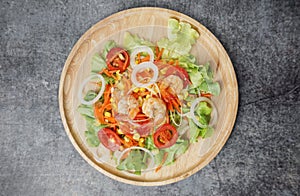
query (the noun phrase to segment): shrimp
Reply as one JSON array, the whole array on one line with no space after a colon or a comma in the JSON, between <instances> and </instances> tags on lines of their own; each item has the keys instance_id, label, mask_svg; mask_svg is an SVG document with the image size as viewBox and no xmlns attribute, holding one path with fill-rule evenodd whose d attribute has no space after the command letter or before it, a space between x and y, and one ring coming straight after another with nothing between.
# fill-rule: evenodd
<instances>
[{"instance_id":1,"label":"shrimp","mask_svg":"<svg viewBox=\"0 0 300 196\"><path fill-rule=\"evenodd\" d=\"M182 79L178 76L174 75L170 75L168 76L162 80L161 84L161 88L163 89L167 89L169 87L172 91L173 92L176 94L178 94L182 91L183 87L183 83Z\"/></svg>"},{"instance_id":2,"label":"shrimp","mask_svg":"<svg viewBox=\"0 0 300 196\"><path fill-rule=\"evenodd\" d=\"M140 109L139 110L139 105L138 100L137 100L131 95L130 95L122 98L118 103L118 112L122 114L128 114L128 115L130 119L134 119L137 114L138 114Z\"/></svg>"},{"instance_id":3,"label":"shrimp","mask_svg":"<svg viewBox=\"0 0 300 196\"><path fill-rule=\"evenodd\" d=\"M142 112L147 116L154 119L154 124L158 125L162 123L165 119L166 113L166 106L162 100L158 98L152 98L152 97L145 100L142 106Z\"/></svg>"}]
</instances>

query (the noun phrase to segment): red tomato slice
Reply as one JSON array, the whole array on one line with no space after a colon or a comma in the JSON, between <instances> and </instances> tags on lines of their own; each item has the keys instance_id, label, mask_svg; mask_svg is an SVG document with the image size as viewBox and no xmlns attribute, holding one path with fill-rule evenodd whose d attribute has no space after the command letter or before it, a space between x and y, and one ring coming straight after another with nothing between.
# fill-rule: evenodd
<instances>
[{"instance_id":1,"label":"red tomato slice","mask_svg":"<svg viewBox=\"0 0 300 196\"><path fill-rule=\"evenodd\" d=\"M119 149L120 145L121 147L121 142L119 137L115 132L108 128L104 128L98 131L98 137L101 143L108 149L112 151L120 150Z\"/></svg>"},{"instance_id":2,"label":"red tomato slice","mask_svg":"<svg viewBox=\"0 0 300 196\"><path fill-rule=\"evenodd\" d=\"M163 75L166 77L170 75L176 75L182 79L183 81L184 87L185 87L189 84L191 84L188 73L187 72L185 69L177 65L172 65L165 63L160 62L156 62L156 66L157 65L159 69L167 69L165 74Z\"/></svg>"},{"instance_id":3,"label":"red tomato slice","mask_svg":"<svg viewBox=\"0 0 300 196\"><path fill-rule=\"evenodd\" d=\"M112 48L108 53L106 57L106 62L108 69L108 70L112 71L113 70L120 70L121 73L125 71L129 65L129 57L128 53L124 49L119 47L114 47L116 48Z\"/></svg>"},{"instance_id":4,"label":"red tomato slice","mask_svg":"<svg viewBox=\"0 0 300 196\"><path fill-rule=\"evenodd\" d=\"M175 127L169 124L165 124L158 128L157 130L153 135L154 143L157 148L161 149L170 147L175 144L178 138L178 133Z\"/></svg>"}]
</instances>

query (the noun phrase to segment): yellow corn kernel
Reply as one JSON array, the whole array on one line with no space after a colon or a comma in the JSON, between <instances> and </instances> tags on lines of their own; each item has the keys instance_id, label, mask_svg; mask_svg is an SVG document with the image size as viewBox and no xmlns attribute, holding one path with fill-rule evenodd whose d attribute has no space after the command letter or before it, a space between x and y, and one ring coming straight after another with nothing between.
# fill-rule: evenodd
<instances>
[{"instance_id":1,"label":"yellow corn kernel","mask_svg":"<svg viewBox=\"0 0 300 196\"><path fill-rule=\"evenodd\" d=\"M142 87L138 90L140 90L140 92L145 92L146 90L146 89Z\"/></svg>"},{"instance_id":2,"label":"yellow corn kernel","mask_svg":"<svg viewBox=\"0 0 300 196\"><path fill-rule=\"evenodd\" d=\"M137 93L139 90L138 86L137 88L134 89L133 92Z\"/></svg>"},{"instance_id":3,"label":"yellow corn kernel","mask_svg":"<svg viewBox=\"0 0 300 196\"><path fill-rule=\"evenodd\" d=\"M140 134L139 133L135 133L133 136L133 139L137 141L139 141L140 137Z\"/></svg>"},{"instance_id":4,"label":"yellow corn kernel","mask_svg":"<svg viewBox=\"0 0 300 196\"><path fill-rule=\"evenodd\" d=\"M106 117L111 117L111 113L109 112L105 112L104 115Z\"/></svg>"},{"instance_id":5,"label":"yellow corn kernel","mask_svg":"<svg viewBox=\"0 0 300 196\"><path fill-rule=\"evenodd\" d=\"M190 107L191 105L191 103L189 102L187 102L187 106Z\"/></svg>"},{"instance_id":6,"label":"yellow corn kernel","mask_svg":"<svg viewBox=\"0 0 300 196\"><path fill-rule=\"evenodd\" d=\"M138 143L140 147L144 147L146 145L144 143L145 139L144 138L140 138Z\"/></svg>"},{"instance_id":7,"label":"yellow corn kernel","mask_svg":"<svg viewBox=\"0 0 300 196\"><path fill-rule=\"evenodd\" d=\"M146 99L149 99L151 97L148 93L148 95L146 95Z\"/></svg>"},{"instance_id":8,"label":"yellow corn kernel","mask_svg":"<svg viewBox=\"0 0 300 196\"><path fill-rule=\"evenodd\" d=\"M117 133L121 135L121 134L125 134L120 130L122 129L117 129Z\"/></svg>"},{"instance_id":9,"label":"yellow corn kernel","mask_svg":"<svg viewBox=\"0 0 300 196\"><path fill-rule=\"evenodd\" d=\"M125 142L129 142L131 140L125 136L124 138Z\"/></svg>"},{"instance_id":10,"label":"yellow corn kernel","mask_svg":"<svg viewBox=\"0 0 300 196\"><path fill-rule=\"evenodd\" d=\"M121 73L120 75L120 71L119 69L116 73L117 80L120 80L122 77Z\"/></svg>"}]
</instances>

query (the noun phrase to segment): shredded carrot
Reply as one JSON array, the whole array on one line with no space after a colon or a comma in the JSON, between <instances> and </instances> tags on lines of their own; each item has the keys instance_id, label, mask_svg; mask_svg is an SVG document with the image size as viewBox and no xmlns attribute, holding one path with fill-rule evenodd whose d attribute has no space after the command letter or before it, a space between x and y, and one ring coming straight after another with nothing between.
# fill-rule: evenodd
<instances>
[{"instance_id":1,"label":"shredded carrot","mask_svg":"<svg viewBox=\"0 0 300 196\"><path fill-rule=\"evenodd\" d=\"M138 64L139 64L141 60L141 54L139 53L137 54L137 58Z\"/></svg>"},{"instance_id":2,"label":"shredded carrot","mask_svg":"<svg viewBox=\"0 0 300 196\"><path fill-rule=\"evenodd\" d=\"M169 119L170 121L169 117L168 112L166 112L166 123L169 124Z\"/></svg>"},{"instance_id":3,"label":"shredded carrot","mask_svg":"<svg viewBox=\"0 0 300 196\"><path fill-rule=\"evenodd\" d=\"M175 62L176 67L177 66L179 66L179 61L177 59Z\"/></svg>"},{"instance_id":4,"label":"shredded carrot","mask_svg":"<svg viewBox=\"0 0 300 196\"><path fill-rule=\"evenodd\" d=\"M159 52L159 47L157 45L155 48L155 55L158 56Z\"/></svg>"},{"instance_id":5,"label":"shredded carrot","mask_svg":"<svg viewBox=\"0 0 300 196\"><path fill-rule=\"evenodd\" d=\"M160 60L162 56L164 49L163 47L158 54L156 60Z\"/></svg>"},{"instance_id":6,"label":"shredded carrot","mask_svg":"<svg viewBox=\"0 0 300 196\"><path fill-rule=\"evenodd\" d=\"M139 61L142 62L150 61L150 55L148 55L146 56Z\"/></svg>"},{"instance_id":7,"label":"shredded carrot","mask_svg":"<svg viewBox=\"0 0 300 196\"><path fill-rule=\"evenodd\" d=\"M171 59L168 63L168 64L173 65L174 63L175 62Z\"/></svg>"},{"instance_id":8,"label":"shredded carrot","mask_svg":"<svg viewBox=\"0 0 300 196\"><path fill-rule=\"evenodd\" d=\"M155 170L155 172L158 172L162 167L166 160L168 156L168 152L165 152L161 163L160 164Z\"/></svg>"},{"instance_id":9,"label":"shredded carrot","mask_svg":"<svg viewBox=\"0 0 300 196\"><path fill-rule=\"evenodd\" d=\"M176 104L178 103L174 100L171 101L173 105L178 112L182 112L181 111L179 104Z\"/></svg>"},{"instance_id":10,"label":"shredded carrot","mask_svg":"<svg viewBox=\"0 0 300 196\"><path fill-rule=\"evenodd\" d=\"M211 98L212 96L212 94L208 93L201 93L201 96L204 97Z\"/></svg>"}]
</instances>

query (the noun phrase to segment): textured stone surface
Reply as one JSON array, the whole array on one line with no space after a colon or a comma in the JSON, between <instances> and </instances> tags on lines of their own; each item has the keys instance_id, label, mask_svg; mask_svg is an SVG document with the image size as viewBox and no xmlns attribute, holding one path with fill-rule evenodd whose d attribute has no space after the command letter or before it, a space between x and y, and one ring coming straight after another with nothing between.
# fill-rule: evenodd
<instances>
[{"instance_id":1,"label":"textured stone surface","mask_svg":"<svg viewBox=\"0 0 300 196\"><path fill-rule=\"evenodd\" d=\"M0 195L151 195L299 195L300 171L300 97L300 39L300 8L299 1L224 1L220 2L175 0L171 1L121 1L117 0L105 1L46 1L10 1L2 0L0 4L0 143ZM137 6L155 6L172 9L191 16L210 29L223 44L232 60L238 78L240 98L237 120L233 131L227 143L217 157L203 169L188 179L170 185L159 187L137 187L117 182L99 173L83 160L70 143L64 131L60 118L57 99L60 74L68 54L80 36L96 22L116 12Z\"/></svg>"}]
</instances>

